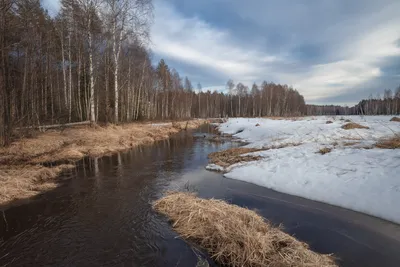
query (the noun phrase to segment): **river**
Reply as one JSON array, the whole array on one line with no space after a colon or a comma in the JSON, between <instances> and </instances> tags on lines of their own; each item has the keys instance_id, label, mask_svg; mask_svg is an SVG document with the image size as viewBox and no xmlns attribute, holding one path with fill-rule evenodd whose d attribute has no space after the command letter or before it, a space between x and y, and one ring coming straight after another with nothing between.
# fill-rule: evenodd
<instances>
[{"instance_id":1,"label":"river","mask_svg":"<svg viewBox=\"0 0 400 267\"><path fill-rule=\"evenodd\" d=\"M308 243L313 250L323 253L333 253L341 266L394 266L398 267L400 262L400 226L380 219L344 209L284 194L243 182L224 178L221 174L205 170L209 153L226 149L240 144L229 140L222 142L209 141L214 132L213 128L207 125L194 132L183 132L153 145L140 147L114 155L95 159L84 159L71 171L62 176L60 187L33 199L29 203L6 210L0 220L0 266L206 266L205 261L211 266L216 266L200 249L181 240L171 228L166 218L155 213L151 207L151 202L161 197L166 190L195 190L203 198L215 197L255 210L276 225L283 224L285 231Z\"/></svg>"}]
</instances>

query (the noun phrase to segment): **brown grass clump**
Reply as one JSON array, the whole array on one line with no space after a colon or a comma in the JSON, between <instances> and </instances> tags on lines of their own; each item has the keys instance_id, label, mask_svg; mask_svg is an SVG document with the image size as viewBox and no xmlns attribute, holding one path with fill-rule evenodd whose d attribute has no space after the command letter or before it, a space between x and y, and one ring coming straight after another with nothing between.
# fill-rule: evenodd
<instances>
[{"instance_id":1,"label":"brown grass clump","mask_svg":"<svg viewBox=\"0 0 400 267\"><path fill-rule=\"evenodd\" d=\"M352 146L358 144L360 144L360 142L346 142L342 144L344 145L342 146Z\"/></svg>"},{"instance_id":2,"label":"brown grass clump","mask_svg":"<svg viewBox=\"0 0 400 267\"><path fill-rule=\"evenodd\" d=\"M264 150L279 149L289 147L298 146L302 144L300 143L281 143L283 144L268 146L269 147L264 147L261 149L259 150ZM279 140L278 138L277 140Z\"/></svg>"},{"instance_id":3,"label":"brown grass clump","mask_svg":"<svg viewBox=\"0 0 400 267\"><path fill-rule=\"evenodd\" d=\"M331 255L322 255L310 250L307 244L299 241L272 225L255 212L238 206L229 204L221 200L206 200L197 197L193 194L176 192L167 195L153 204L154 209L160 213L165 215L171 220L174 230L183 238L199 245L208 251L213 259L222 266L241 267L316 267L330 267L337 266Z\"/></svg>"},{"instance_id":4,"label":"brown grass clump","mask_svg":"<svg viewBox=\"0 0 400 267\"><path fill-rule=\"evenodd\" d=\"M377 148L388 149L400 149L400 136L394 136L394 137L386 139L384 139L380 141L375 145Z\"/></svg>"},{"instance_id":5,"label":"brown grass clump","mask_svg":"<svg viewBox=\"0 0 400 267\"><path fill-rule=\"evenodd\" d=\"M216 152L210 153L208 156L210 160L210 162L220 166L223 167L227 167L236 163L243 162L255 161L260 159L262 157L256 156L251 156L249 155L245 156L241 155L243 154L260 151L260 149L238 147L240 148L232 148L227 150Z\"/></svg>"},{"instance_id":6,"label":"brown grass clump","mask_svg":"<svg viewBox=\"0 0 400 267\"><path fill-rule=\"evenodd\" d=\"M254 126L259 127L261 125L258 123Z\"/></svg>"},{"instance_id":7,"label":"brown grass clump","mask_svg":"<svg viewBox=\"0 0 400 267\"><path fill-rule=\"evenodd\" d=\"M325 124L332 124L333 122L329 120L325 122L327 123Z\"/></svg>"},{"instance_id":8,"label":"brown grass clump","mask_svg":"<svg viewBox=\"0 0 400 267\"><path fill-rule=\"evenodd\" d=\"M63 168L57 167L47 168L39 165L50 162L59 164L62 163L72 163L86 156L97 157L132 148L134 146L150 144L156 141L166 139L172 134L176 133L183 129L191 129L196 128L205 122L205 120L193 120L156 125L141 123L136 123L121 125L109 125L102 127L98 125L93 127L83 126L68 128L61 130L51 130L37 135L33 138L23 138L13 143L8 147L0 147L0 181L2 181L0 192L0 204L4 204L15 199L26 197L40 193L40 189L45 190L48 186L39 186L43 184L43 176L49 186L52 182L55 186L55 179L48 179L48 177L54 178L58 176Z\"/></svg>"},{"instance_id":9,"label":"brown grass clump","mask_svg":"<svg viewBox=\"0 0 400 267\"><path fill-rule=\"evenodd\" d=\"M332 148L324 147L326 148L322 148L317 152L323 155L331 152L332 150Z\"/></svg>"},{"instance_id":10,"label":"brown grass clump","mask_svg":"<svg viewBox=\"0 0 400 267\"><path fill-rule=\"evenodd\" d=\"M34 196L43 191L52 189L52 188L56 187L55 178L64 170L69 169L74 167L74 165L61 165L51 168L38 165L28 165L24 166L4 166L0 167L0 182L2 186L0 188L0 205L14 200L18 200L28 198Z\"/></svg>"},{"instance_id":11,"label":"brown grass clump","mask_svg":"<svg viewBox=\"0 0 400 267\"><path fill-rule=\"evenodd\" d=\"M264 151L272 149L279 149L292 146L297 146L302 143L283 143L283 144L266 147L262 147L261 149L253 148L247 148L241 147L237 148L233 148L222 151L210 153L208 157L211 163L218 165L225 168L229 166L237 163L244 162L257 161L263 157L251 155L242 155L244 154L261 151Z\"/></svg>"},{"instance_id":12,"label":"brown grass clump","mask_svg":"<svg viewBox=\"0 0 400 267\"><path fill-rule=\"evenodd\" d=\"M356 123L350 122L351 123L344 124L341 128L346 130L355 129L369 129L369 127L361 125Z\"/></svg>"},{"instance_id":13,"label":"brown grass clump","mask_svg":"<svg viewBox=\"0 0 400 267\"><path fill-rule=\"evenodd\" d=\"M396 122L400 122L400 118L398 117L393 117L390 121Z\"/></svg>"}]
</instances>

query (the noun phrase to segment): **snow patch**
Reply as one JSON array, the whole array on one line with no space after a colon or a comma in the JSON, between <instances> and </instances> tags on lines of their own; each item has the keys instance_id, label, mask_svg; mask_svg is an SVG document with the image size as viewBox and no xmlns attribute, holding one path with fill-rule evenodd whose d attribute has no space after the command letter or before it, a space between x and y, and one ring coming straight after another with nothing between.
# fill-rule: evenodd
<instances>
[{"instance_id":1,"label":"snow patch","mask_svg":"<svg viewBox=\"0 0 400 267\"><path fill-rule=\"evenodd\" d=\"M397 206L400 201L400 150L363 149L372 145L381 138L391 136L395 133L400 133L400 123L390 122L391 116L347 116L342 119L322 116L305 118L297 121L261 119L230 119L219 128L223 133L236 133L239 129L244 131L234 135L249 143L247 147L268 147L288 143L303 143L298 146L256 152L264 158L259 161L237 164L226 169L225 177L245 181L286 193L339 206L386 219L400 224L400 210ZM345 130L340 127L345 123L343 119L349 119L354 122L370 127L370 129L359 129ZM315 152L324 147L334 148L331 152L324 155ZM326 124L326 120L332 120L333 124Z\"/></svg>"},{"instance_id":2,"label":"snow patch","mask_svg":"<svg viewBox=\"0 0 400 267\"><path fill-rule=\"evenodd\" d=\"M214 171L223 172L225 169L221 166L214 164L208 164L206 167L207 170Z\"/></svg>"}]
</instances>

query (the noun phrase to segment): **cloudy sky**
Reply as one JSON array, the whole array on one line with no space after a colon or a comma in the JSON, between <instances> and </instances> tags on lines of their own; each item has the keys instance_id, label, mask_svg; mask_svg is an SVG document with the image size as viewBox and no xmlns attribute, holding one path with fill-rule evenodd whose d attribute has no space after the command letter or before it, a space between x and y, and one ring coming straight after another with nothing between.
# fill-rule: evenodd
<instances>
[{"instance_id":1,"label":"cloudy sky","mask_svg":"<svg viewBox=\"0 0 400 267\"><path fill-rule=\"evenodd\" d=\"M199 81L206 89L224 90L226 82L229 78L250 85L254 82L260 83L264 80L291 85L300 91L309 103L323 104L327 103L352 105L371 94L383 93L384 89L393 89L400 85L400 0L154 0L155 20L152 29L152 48L154 65L163 57L170 66L178 70L182 76L188 76L196 85ZM58 0L42 0L44 5L53 10L57 10Z\"/></svg>"},{"instance_id":2,"label":"cloudy sky","mask_svg":"<svg viewBox=\"0 0 400 267\"><path fill-rule=\"evenodd\" d=\"M260 83L264 80L292 85L304 95L307 102L321 104L330 103L351 105L372 94L382 93L385 88L395 89L400 83L400 0L309 0L305 1L289 0L155 0L155 22L152 29L152 48L154 55L154 61L164 58L170 66L176 68L182 75L186 75L195 83L200 82L204 87L212 89L223 89L228 78L250 85L254 82Z\"/></svg>"}]
</instances>

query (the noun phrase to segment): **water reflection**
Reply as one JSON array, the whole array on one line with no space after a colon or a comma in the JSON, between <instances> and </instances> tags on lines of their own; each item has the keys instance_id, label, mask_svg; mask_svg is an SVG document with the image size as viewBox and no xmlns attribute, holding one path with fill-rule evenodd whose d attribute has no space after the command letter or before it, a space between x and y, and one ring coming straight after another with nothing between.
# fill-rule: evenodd
<instances>
[{"instance_id":1,"label":"water reflection","mask_svg":"<svg viewBox=\"0 0 400 267\"><path fill-rule=\"evenodd\" d=\"M206 142L202 137L183 133L171 139L160 142L153 146L142 147L107 157L82 160L75 169L65 174L65 178L69 178L68 182L62 187L43 195L40 199L29 204L7 210L5 214L10 227L6 227L4 219L1 223L0 266L7 264L14 266L34 265L81 266L112 266L119 265L144 266L196 266L198 258L192 247L176 237L165 219L152 211L151 202L159 197L173 181L195 166L204 166L207 160L208 151L223 149L222 145L210 144L206 150L201 149Z\"/></svg>"}]
</instances>

